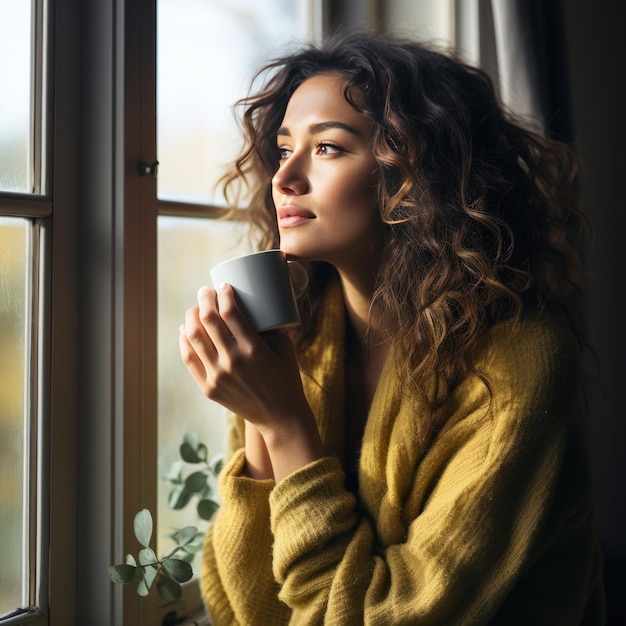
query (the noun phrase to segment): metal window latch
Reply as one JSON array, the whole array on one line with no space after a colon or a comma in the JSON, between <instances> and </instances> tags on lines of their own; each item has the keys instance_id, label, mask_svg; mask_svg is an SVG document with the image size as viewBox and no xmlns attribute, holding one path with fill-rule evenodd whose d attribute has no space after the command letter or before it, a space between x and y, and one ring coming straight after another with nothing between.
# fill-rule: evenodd
<instances>
[{"instance_id":1,"label":"metal window latch","mask_svg":"<svg viewBox=\"0 0 626 626\"><path fill-rule=\"evenodd\" d=\"M138 169L140 176L150 177L156 179L157 175L157 170L159 163L158 161L154 161L149 164L141 161L138 165Z\"/></svg>"}]
</instances>

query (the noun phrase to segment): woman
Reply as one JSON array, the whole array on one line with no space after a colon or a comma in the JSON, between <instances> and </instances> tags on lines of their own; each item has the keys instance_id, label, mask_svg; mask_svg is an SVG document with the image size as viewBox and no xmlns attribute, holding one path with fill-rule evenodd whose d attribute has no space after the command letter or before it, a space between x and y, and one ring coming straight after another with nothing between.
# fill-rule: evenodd
<instances>
[{"instance_id":1,"label":"woman","mask_svg":"<svg viewBox=\"0 0 626 626\"><path fill-rule=\"evenodd\" d=\"M503 111L485 74L415 43L376 36L356 35L293 53L268 65L266 86L245 101L244 123L246 146L225 186L232 198L242 180L251 194L249 215L262 248L276 247L307 264L311 283L301 302L303 325L292 335L255 335L237 308L230 286L199 290L198 305L187 312L180 336L181 357L204 394L236 414L231 441L231 457L219 481L222 505L206 538L201 577L204 599L215 624L599 624L603 618L601 562L594 534L590 470L580 366L582 277L577 244L584 222L571 187L577 171L569 149L526 128Z\"/></svg>"}]
</instances>

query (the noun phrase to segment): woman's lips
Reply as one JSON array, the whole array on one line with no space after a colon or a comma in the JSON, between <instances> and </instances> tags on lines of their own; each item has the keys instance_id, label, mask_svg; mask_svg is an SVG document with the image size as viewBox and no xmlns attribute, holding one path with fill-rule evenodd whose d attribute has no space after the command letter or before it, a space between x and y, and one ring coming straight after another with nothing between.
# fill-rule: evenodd
<instances>
[{"instance_id":1,"label":"woman's lips","mask_svg":"<svg viewBox=\"0 0 626 626\"><path fill-rule=\"evenodd\" d=\"M296 226L315 218L315 215L309 211L290 207L282 208L277 210L278 223L280 228L287 228Z\"/></svg>"}]
</instances>

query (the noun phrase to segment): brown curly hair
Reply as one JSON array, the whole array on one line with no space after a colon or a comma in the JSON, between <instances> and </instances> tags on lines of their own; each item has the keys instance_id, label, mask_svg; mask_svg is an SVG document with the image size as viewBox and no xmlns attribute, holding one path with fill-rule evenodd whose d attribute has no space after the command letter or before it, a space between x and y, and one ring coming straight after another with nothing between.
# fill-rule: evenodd
<instances>
[{"instance_id":1,"label":"brown curly hair","mask_svg":"<svg viewBox=\"0 0 626 626\"><path fill-rule=\"evenodd\" d=\"M563 143L551 140L508 113L499 101L489 76L450 55L406 39L360 33L312 45L273 61L258 74L270 76L261 90L242 101L245 147L232 172L224 179L226 196L236 205L238 183L244 184L250 199L247 212L260 249L278 247L279 238L270 182L280 163L275 137L291 95L302 82L319 73L338 73L344 78L346 100L373 123L373 151L380 168L378 198L381 218L388 226L372 306L400 352L399 367L404 384L432 407L432 418L425 427L427 437L436 425L434 415L456 384L473 367L478 343L488 328L500 320L518 320L525 306L548 306L558 310L581 341L583 336L582 305L583 276L579 253L580 237L586 221L579 208L574 184L579 170L573 151ZM301 302L304 323L295 336L300 348L314 333L318 297L334 274L334 269L322 263L311 263L309 291ZM434 377L437 381L435 394L427 392Z\"/></svg>"}]
</instances>

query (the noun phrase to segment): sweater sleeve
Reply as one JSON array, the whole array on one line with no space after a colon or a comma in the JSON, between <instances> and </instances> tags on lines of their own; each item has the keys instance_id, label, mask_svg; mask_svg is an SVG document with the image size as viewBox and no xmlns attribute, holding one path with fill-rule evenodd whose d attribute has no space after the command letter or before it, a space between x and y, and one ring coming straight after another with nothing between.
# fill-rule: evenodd
<instances>
[{"instance_id":1,"label":"sweater sleeve","mask_svg":"<svg viewBox=\"0 0 626 626\"><path fill-rule=\"evenodd\" d=\"M272 540L269 524L269 494L275 483L270 480L258 481L242 476L245 458L243 449L235 454L220 476L220 493L222 504L211 525L205 541L201 574L201 585L203 597L214 624L263 624L269 626L286 623L289 609L278 600L278 586L271 573L271 550Z\"/></svg>"},{"instance_id":2,"label":"sweater sleeve","mask_svg":"<svg viewBox=\"0 0 626 626\"><path fill-rule=\"evenodd\" d=\"M475 383L463 385L456 392L449 421L429 450L411 471L397 463L383 465L378 509L359 508L345 488L339 461L325 457L283 479L270 494L271 523L274 536L273 572L281 587L280 598L293 609L291 624L483 624L493 620L524 575L545 557L547 575L563 578L549 581L539 571L526 599L538 604L536 618L524 623L578 623L590 593L589 570L593 549L589 542L589 494L585 483L572 488L571 481L587 468L583 458L568 450L575 416L567 414L577 407L575 379L564 380L549 351L540 345L537 354L523 344L509 347L491 363L490 389ZM414 471L411 488L400 500L392 492L393 474ZM524 347L523 361L538 356L545 361L525 370L510 351ZM390 438L391 444L402 448L409 436L408 431L399 439ZM549 554L560 544L559 565L555 567ZM576 556L570 564L560 557L568 547ZM376 433L376 446L385 449L385 440ZM403 533L390 531L394 518ZM367 460L362 460L361 473L368 471ZM487 405L481 400L485 393L491 397Z\"/></svg>"}]
</instances>

